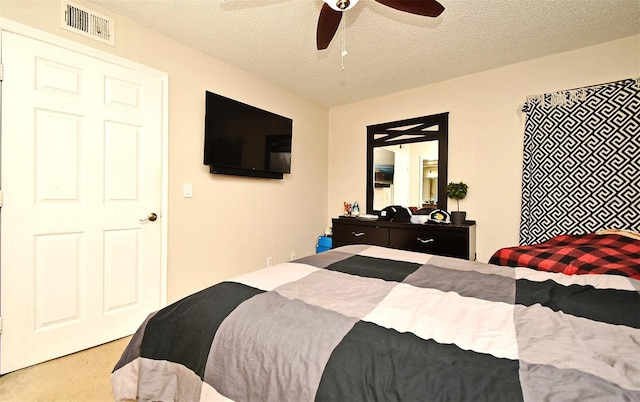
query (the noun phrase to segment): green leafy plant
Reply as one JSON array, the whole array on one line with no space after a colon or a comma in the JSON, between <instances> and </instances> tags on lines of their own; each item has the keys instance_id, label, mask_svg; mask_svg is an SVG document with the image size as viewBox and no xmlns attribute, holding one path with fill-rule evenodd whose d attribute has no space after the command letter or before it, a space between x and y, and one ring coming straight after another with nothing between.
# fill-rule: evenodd
<instances>
[{"instance_id":1,"label":"green leafy plant","mask_svg":"<svg viewBox=\"0 0 640 402\"><path fill-rule=\"evenodd\" d=\"M466 197L468 190L468 185L462 182L457 183L451 182L447 186L447 190L446 188L448 198L456 200L457 204L457 211L459 211L459 200L463 199Z\"/></svg>"}]
</instances>

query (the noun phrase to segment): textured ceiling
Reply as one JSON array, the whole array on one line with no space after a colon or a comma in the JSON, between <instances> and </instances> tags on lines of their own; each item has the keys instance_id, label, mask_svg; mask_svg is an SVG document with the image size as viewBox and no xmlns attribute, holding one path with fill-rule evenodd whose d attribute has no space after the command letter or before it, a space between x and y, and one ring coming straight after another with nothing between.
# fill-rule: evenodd
<instances>
[{"instance_id":1,"label":"textured ceiling","mask_svg":"<svg viewBox=\"0 0 640 402\"><path fill-rule=\"evenodd\" d=\"M342 26L326 50L317 51L315 41L316 24L323 0L88 0L118 14L128 17L149 28L328 107L346 104L493 68L608 41L640 33L640 0L439 0L446 10L437 18L422 17L398 11L371 0L362 0L351 10L344 14L346 54L342 70Z\"/></svg>"}]
</instances>

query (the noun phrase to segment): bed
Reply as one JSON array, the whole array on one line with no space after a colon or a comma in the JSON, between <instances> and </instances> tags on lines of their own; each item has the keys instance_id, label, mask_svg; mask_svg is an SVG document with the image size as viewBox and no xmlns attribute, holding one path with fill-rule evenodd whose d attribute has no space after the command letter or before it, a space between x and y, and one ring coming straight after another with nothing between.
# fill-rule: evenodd
<instances>
[{"instance_id":1,"label":"bed","mask_svg":"<svg viewBox=\"0 0 640 402\"><path fill-rule=\"evenodd\" d=\"M257 271L206 288L150 315L134 335L111 375L115 400L192 401L532 401L627 401L640 400L640 281L620 275L567 275L524 268L503 267L477 262L366 245L350 245Z\"/></svg>"},{"instance_id":2,"label":"bed","mask_svg":"<svg viewBox=\"0 0 640 402\"><path fill-rule=\"evenodd\" d=\"M574 235L567 234L556 236L547 241L537 244L502 248L495 252L490 259L489 263L502 266L521 267L527 267L544 271L561 272L569 275L580 274L607 274L627 276L636 279L640 279L640 233L622 230L609 229L593 233Z\"/></svg>"}]
</instances>

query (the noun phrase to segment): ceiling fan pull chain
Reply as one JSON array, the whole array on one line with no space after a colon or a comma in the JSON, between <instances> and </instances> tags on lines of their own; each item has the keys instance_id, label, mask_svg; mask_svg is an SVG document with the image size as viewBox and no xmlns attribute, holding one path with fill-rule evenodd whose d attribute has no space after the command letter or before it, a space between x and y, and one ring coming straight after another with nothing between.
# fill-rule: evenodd
<instances>
[{"instance_id":1,"label":"ceiling fan pull chain","mask_svg":"<svg viewBox=\"0 0 640 402\"><path fill-rule=\"evenodd\" d=\"M346 21L345 23L346 18L342 18L342 41L341 62L341 67L340 71L342 71L345 69L344 62L344 58L347 54L345 42L345 33L346 29L345 27Z\"/></svg>"}]
</instances>

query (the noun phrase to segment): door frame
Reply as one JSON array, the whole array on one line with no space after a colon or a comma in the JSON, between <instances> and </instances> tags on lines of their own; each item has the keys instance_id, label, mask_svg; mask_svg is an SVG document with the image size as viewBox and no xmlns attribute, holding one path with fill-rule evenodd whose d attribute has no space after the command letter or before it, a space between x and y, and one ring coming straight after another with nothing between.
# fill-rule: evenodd
<instances>
[{"instance_id":1,"label":"door frame","mask_svg":"<svg viewBox=\"0 0 640 402\"><path fill-rule=\"evenodd\" d=\"M110 63L155 76L161 80L162 90L161 153L161 209L159 214L161 229L160 265L160 306L165 307L167 302L168 226L168 141L169 119L169 77L168 73L158 70L77 42L0 17L0 32L9 32L23 36L72 51ZM0 102L2 99L2 81L0 81ZM0 56L2 47L1 34L0 36ZM0 160L0 170L2 166L2 160ZM2 305L0 305L0 315L2 311ZM0 190L2 190L2 183L0 183ZM0 220L2 214L0 206ZM0 130L0 139L2 132Z\"/></svg>"}]
</instances>

